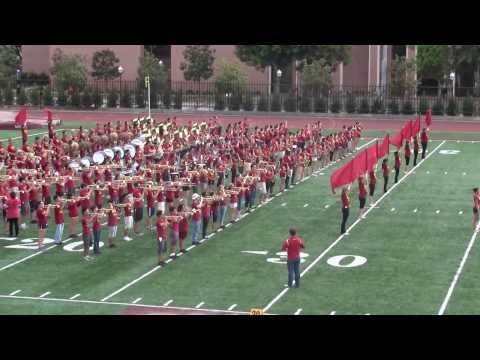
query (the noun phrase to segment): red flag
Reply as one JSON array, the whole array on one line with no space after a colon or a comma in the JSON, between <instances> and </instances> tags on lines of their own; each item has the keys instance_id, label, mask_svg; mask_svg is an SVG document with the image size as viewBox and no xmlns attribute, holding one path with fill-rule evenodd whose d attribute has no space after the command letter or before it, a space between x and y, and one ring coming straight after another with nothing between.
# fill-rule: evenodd
<instances>
[{"instance_id":1,"label":"red flag","mask_svg":"<svg viewBox=\"0 0 480 360\"><path fill-rule=\"evenodd\" d=\"M430 127L432 123L432 114L431 109L428 109L425 115L425 120L427 127Z\"/></svg>"},{"instance_id":2,"label":"red flag","mask_svg":"<svg viewBox=\"0 0 480 360\"><path fill-rule=\"evenodd\" d=\"M389 153L389 147L390 143L389 134L386 134L381 145L379 146L378 153L378 159L382 158L383 157Z\"/></svg>"},{"instance_id":3,"label":"red flag","mask_svg":"<svg viewBox=\"0 0 480 360\"><path fill-rule=\"evenodd\" d=\"M368 171L371 171L376 164L378 159L378 141L373 145L367 149L366 160L366 167Z\"/></svg>"},{"instance_id":4,"label":"red flag","mask_svg":"<svg viewBox=\"0 0 480 360\"><path fill-rule=\"evenodd\" d=\"M361 175L367 172L367 150L369 149L367 149L356 155L356 157L352 160L353 164L353 175L352 182L356 179Z\"/></svg>"},{"instance_id":5,"label":"red flag","mask_svg":"<svg viewBox=\"0 0 480 360\"><path fill-rule=\"evenodd\" d=\"M409 122L405 123L405 124L401 131L402 133L403 139L408 140L412 137L412 133L413 127L411 119Z\"/></svg>"},{"instance_id":6,"label":"red flag","mask_svg":"<svg viewBox=\"0 0 480 360\"><path fill-rule=\"evenodd\" d=\"M421 128L421 121L420 116L417 116L416 120L413 126L413 131L412 136L414 137L420 132Z\"/></svg>"},{"instance_id":7,"label":"red flag","mask_svg":"<svg viewBox=\"0 0 480 360\"><path fill-rule=\"evenodd\" d=\"M47 113L47 120L48 122L52 121L53 117L52 115L52 111L47 109L46 111Z\"/></svg>"},{"instance_id":8,"label":"red flag","mask_svg":"<svg viewBox=\"0 0 480 360\"><path fill-rule=\"evenodd\" d=\"M403 131L400 131L396 136L391 139L390 140L390 144L394 145L398 148L400 148L402 146L403 140Z\"/></svg>"},{"instance_id":9,"label":"red flag","mask_svg":"<svg viewBox=\"0 0 480 360\"><path fill-rule=\"evenodd\" d=\"M27 120L27 111L26 107L22 107L18 114L15 117L15 125L17 125L22 126L26 124Z\"/></svg>"},{"instance_id":10,"label":"red flag","mask_svg":"<svg viewBox=\"0 0 480 360\"><path fill-rule=\"evenodd\" d=\"M353 175L353 161L350 161L342 167L336 170L331 176L330 181L333 194L334 192L335 194L335 188L348 184L352 182L354 178Z\"/></svg>"}]
</instances>

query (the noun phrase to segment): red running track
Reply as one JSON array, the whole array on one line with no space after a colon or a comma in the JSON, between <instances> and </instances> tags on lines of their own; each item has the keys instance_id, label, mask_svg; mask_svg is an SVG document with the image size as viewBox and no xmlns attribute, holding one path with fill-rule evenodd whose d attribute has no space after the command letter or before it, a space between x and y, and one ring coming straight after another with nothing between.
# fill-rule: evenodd
<instances>
[{"instance_id":1,"label":"red running track","mask_svg":"<svg viewBox=\"0 0 480 360\"><path fill-rule=\"evenodd\" d=\"M261 127L270 124L282 121L287 121L289 128L297 128L302 127L313 121L321 121L326 128L340 129L344 125L351 125L354 121L359 121L369 130L400 130L406 121L405 119L385 118L345 117L312 116L266 115L249 115L246 120L253 126L257 126ZM101 123L130 120L137 116L133 113L120 112L88 111L59 111L54 113L56 117L60 118L64 121L92 121ZM455 120L441 120L434 117L433 120L432 130L436 131L453 132L480 132L480 121L467 121L459 119ZM176 116L178 124L184 124L189 120L203 122L216 115L209 112L205 114L153 113L153 117L160 120ZM223 125L236 122L243 120L246 117L242 115L217 115L219 122Z\"/></svg>"}]
</instances>

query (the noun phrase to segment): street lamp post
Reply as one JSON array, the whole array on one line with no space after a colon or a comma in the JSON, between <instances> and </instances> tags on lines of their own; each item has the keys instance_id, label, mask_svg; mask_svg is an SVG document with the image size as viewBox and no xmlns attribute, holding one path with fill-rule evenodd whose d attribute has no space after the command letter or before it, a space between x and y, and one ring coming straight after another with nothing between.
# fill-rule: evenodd
<instances>
[{"instance_id":1,"label":"street lamp post","mask_svg":"<svg viewBox=\"0 0 480 360\"><path fill-rule=\"evenodd\" d=\"M455 72L451 72L450 75L450 80L452 80L453 84L453 97L455 97L455 85L456 85L455 81L456 79Z\"/></svg>"},{"instance_id":2,"label":"street lamp post","mask_svg":"<svg viewBox=\"0 0 480 360\"><path fill-rule=\"evenodd\" d=\"M122 75L124 71L124 68L121 66L118 67L118 72L120 76L120 87L119 85L120 90L119 92L120 92L119 96L120 102L120 106L121 104L122 92Z\"/></svg>"},{"instance_id":3,"label":"street lamp post","mask_svg":"<svg viewBox=\"0 0 480 360\"><path fill-rule=\"evenodd\" d=\"M276 85L276 94L279 95L280 93L280 79L282 75L282 72L279 68L276 73L277 78Z\"/></svg>"}]
</instances>

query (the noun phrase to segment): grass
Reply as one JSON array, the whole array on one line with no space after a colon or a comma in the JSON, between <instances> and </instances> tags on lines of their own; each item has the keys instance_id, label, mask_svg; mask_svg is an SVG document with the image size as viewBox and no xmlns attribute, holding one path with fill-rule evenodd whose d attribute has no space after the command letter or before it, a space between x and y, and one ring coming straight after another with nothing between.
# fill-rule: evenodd
<instances>
[{"instance_id":1,"label":"grass","mask_svg":"<svg viewBox=\"0 0 480 360\"><path fill-rule=\"evenodd\" d=\"M447 142L439 148L461 150L457 155L433 154L387 196L361 221L303 277L301 289L291 289L268 310L272 313L292 314L302 307L302 314L328 314L335 310L337 314L436 314L444 298L471 236L471 189L480 179L474 171L480 164L477 154L478 144ZM141 296L141 304L162 305L172 298L171 306L194 307L202 301L205 308L225 309L237 303L235 310L247 311L253 308L263 308L283 290L286 282L286 265L267 261L268 258L276 258L289 227L296 226L307 245L304 269L338 238L340 222L339 194L332 195L329 186L329 175L341 164L337 164L275 198L269 203L163 268L159 269L108 300L113 302L130 303ZM48 297L68 299L79 292L79 299L99 301L156 266L155 242L151 232L130 242L120 241L121 225L115 249L102 248L102 254L93 261L84 263L80 252L70 252L55 248L0 272L0 294L7 295L19 288L23 291L17 295L37 297L50 290ZM124 306L0 298L0 314L118 314ZM474 247L447 309L447 314L478 314L479 294L477 268L480 261L479 254ZM357 255L367 258L367 263L359 267L341 268L329 265L326 260L337 255ZM0 267L32 254L32 250L3 249L0 253ZM356 219L357 195L355 184L352 191L351 225ZM22 234L22 238L34 237L36 229L30 228ZM380 198L383 180L379 179L374 199ZM19 242L0 239L0 248ZM244 250L267 251L267 255L247 254ZM441 142L433 141L428 147L431 152ZM381 132L366 132L364 136L382 136ZM455 138L456 134L443 133L438 136ZM54 227L48 229L48 237L53 237ZM104 229L102 239L107 236Z\"/></svg>"}]
</instances>

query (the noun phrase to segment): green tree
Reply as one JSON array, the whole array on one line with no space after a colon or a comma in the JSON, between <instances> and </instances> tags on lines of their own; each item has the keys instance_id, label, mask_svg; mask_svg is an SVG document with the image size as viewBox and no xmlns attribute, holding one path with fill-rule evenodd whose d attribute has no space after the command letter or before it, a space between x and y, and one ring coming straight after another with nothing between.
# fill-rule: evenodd
<instances>
[{"instance_id":1,"label":"green tree","mask_svg":"<svg viewBox=\"0 0 480 360\"><path fill-rule=\"evenodd\" d=\"M15 45L0 45L0 85L4 87L8 83L14 82L16 78L16 71L20 63L20 58L17 49Z\"/></svg>"},{"instance_id":2,"label":"green tree","mask_svg":"<svg viewBox=\"0 0 480 360\"><path fill-rule=\"evenodd\" d=\"M236 94L243 93L247 83L247 76L243 70L242 71L241 65L238 61L234 61L222 60L218 70L218 74L215 79L215 87L217 92L221 94L230 93Z\"/></svg>"},{"instance_id":3,"label":"green tree","mask_svg":"<svg viewBox=\"0 0 480 360\"><path fill-rule=\"evenodd\" d=\"M449 71L448 47L445 45L419 45L417 49L416 61L417 67L417 77L420 79L433 79L437 81L439 85L444 81L446 75ZM440 96L441 87L439 86L438 91Z\"/></svg>"},{"instance_id":4,"label":"green tree","mask_svg":"<svg viewBox=\"0 0 480 360\"><path fill-rule=\"evenodd\" d=\"M301 76L302 83L302 87L304 94L311 96L317 96L319 93L324 95L328 94L328 90L332 87L332 66L328 65L324 59L323 59L313 61L311 64L306 64L303 68Z\"/></svg>"},{"instance_id":5,"label":"green tree","mask_svg":"<svg viewBox=\"0 0 480 360\"><path fill-rule=\"evenodd\" d=\"M469 66L473 71L474 84L477 96L480 92L480 45L457 45L457 50L455 54L457 55L456 62L459 66ZM460 84L457 85L460 86Z\"/></svg>"},{"instance_id":6,"label":"green tree","mask_svg":"<svg viewBox=\"0 0 480 360\"><path fill-rule=\"evenodd\" d=\"M78 55L65 55L60 49L56 49L52 57L53 65L49 71L55 80L55 83L59 92L70 90L73 94L73 92L82 90L86 83L87 79L87 71L85 63L85 57Z\"/></svg>"},{"instance_id":7,"label":"green tree","mask_svg":"<svg viewBox=\"0 0 480 360\"><path fill-rule=\"evenodd\" d=\"M168 79L167 70L165 66L160 64L158 59L148 52L145 52L144 56L140 58L140 65L138 69L138 79L140 84L141 84L140 88L144 89L144 78L148 75L150 79L151 87L155 87L158 91L162 91L165 89Z\"/></svg>"},{"instance_id":8,"label":"green tree","mask_svg":"<svg viewBox=\"0 0 480 360\"><path fill-rule=\"evenodd\" d=\"M389 81L391 92L390 96L399 96L412 95L416 88L416 81L414 76L415 70L415 60L411 58L406 60L404 57L400 57L392 61L389 76Z\"/></svg>"},{"instance_id":9,"label":"green tree","mask_svg":"<svg viewBox=\"0 0 480 360\"><path fill-rule=\"evenodd\" d=\"M184 77L187 81L191 80L197 82L211 78L213 74L213 64L215 59L214 57L215 49L211 49L209 45L189 45L183 52L185 62L180 63L180 69L184 72Z\"/></svg>"},{"instance_id":10,"label":"green tree","mask_svg":"<svg viewBox=\"0 0 480 360\"><path fill-rule=\"evenodd\" d=\"M113 51L108 49L103 49L105 50L98 51L93 54L92 61L92 71L91 73L92 77L98 80L112 80L121 76L118 70L119 60Z\"/></svg>"},{"instance_id":11,"label":"green tree","mask_svg":"<svg viewBox=\"0 0 480 360\"><path fill-rule=\"evenodd\" d=\"M324 63L335 69L335 66L341 62L348 63L350 59L351 46L347 45L237 45L235 51L238 58L249 65L262 69L271 66L274 75L278 69L283 69L298 60L300 71L305 65L310 64L317 60L323 59ZM279 93L279 81L277 77L276 92Z\"/></svg>"}]
</instances>

